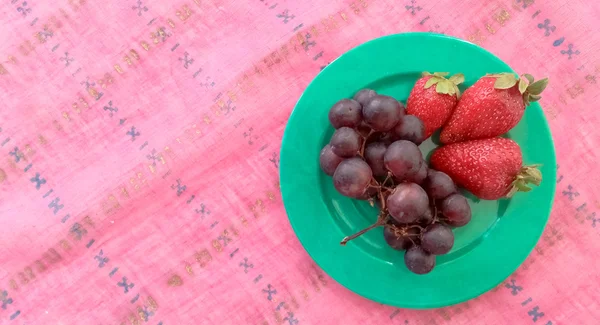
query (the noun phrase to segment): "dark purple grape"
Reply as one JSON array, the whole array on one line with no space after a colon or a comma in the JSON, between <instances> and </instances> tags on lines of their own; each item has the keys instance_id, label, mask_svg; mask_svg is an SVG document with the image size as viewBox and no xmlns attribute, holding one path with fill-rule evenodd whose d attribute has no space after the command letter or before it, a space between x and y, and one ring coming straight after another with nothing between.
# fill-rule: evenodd
<instances>
[{"instance_id":1,"label":"dark purple grape","mask_svg":"<svg viewBox=\"0 0 600 325\"><path fill-rule=\"evenodd\" d=\"M404 181L411 182L421 185L427 177L429 168L428 167L426 162L422 160L421 165L421 166L418 172L412 176L409 177Z\"/></svg>"},{"instance_id":2,"label":"dark purple grape","mask_svg":"<svg viewBox=\"0 0 600 325\"><path fill-rule=\"evenodd\" d=\"M402 181L413 176L419 172L423 159L421 152L415 144L409 141L403 140L399 140L394 142L388 147L384 156L384 162L387 169L395 176L398 181Z\"/></svg>"},{"instance_id":3,"label":"dark purple grape","mask_svg":"<svg viewBox=\"0 0 600 325\"><path fill-rule=\"evenodd\" d=\"M384 238L387 244L394 249L399 250L404 250L409 248L418 240L419 230L416 228L409 228L407 229L399 228L400 231L398 232L393 228L387 225L384 229Z\"/></svg>"},{"instance_id":4,"label":"dark purple grape","mask_svg":"<svg viewBox=\"0 0 600 325\"><path fill-rule=\"evenodd\" d=\"M447 226L440 224L434 224L427 228L423 234L421 238L421 245L424 250L432 254L437 255L441 255L445 254L449 252L453 246L454 242L454 235L451 229Z\"/></svg>"},{"instance_id":5,"label":"dark purple grape","mask_svg":"<svg viewBox=\"0 0 600 325\"><path fill-rule=\"evenodd\" d=\"M427 178L423 184L423 186L427 192L430 197L435 200L443 199L447 197L451 194L457 192L457 189L452 179L446 174L442 172L431 169L430 168Z\"/></svg>"},{"instance_id":6,"label":"dark purple grape","mask_svg":"<svg viewBox=\"0 0 600 325\"><path fill-rule=\"evenodd\" d=\"M430 254L425 251L419 246L413 246L406 251L404 258L405 263L408 269L412 272L418 274L425 274L431 272L435 265L435 255Z\"/></svg>"},{"instance_id":7,"label":"dark purple grape","mask_svg":"<svg viewBox=\"0 0 600 325\"><path fill-rule=\"evenodd\" d=\"M331 145L327 144L322 150L320 154L320 164L321 168L327 175L332 176L334 173L337 167L344 159L333 153Z\"/></svg>"},{"instance_id":8,"label":"dark purple grape","mask_svg":"<svg viewBox=\"0 0 600 325\"><path fill-rule=\"evenodd\" d=\"M377 95L373 97L364 105L362 110L363 118L371 127L375 131L385 132L390 130L397 124L399 120L404 114L404 110L400 103L392 97L380 95Z\"/></svg>"},{"instance_id":9,"label":"dark purple grape","mask_svg":"<svg viewBox=\"0 0 600 325\"><path fill-rule=\"evenodd\" d=\"M429 207L429 200L426 193L419 185L412 183L403 183L396 186L392 192L388 197L386 203L390 215L399 223L406 224L417 222L420 216L424 214Z\"/></svg>"},{"instance_id":10,"label":"dark purple grape","mask_svg":"<svg viewBox=\"0 0 600 325\"><path fill-rule=\"evenodd\" d=\"M391 132L394 140L407 140L419 145L425 140L425 127L422 121L418 117L411 115L404 115L400 120Z\"/></svg>"},{"instance_id":11,"label":"dark purple grape","mask_svg":"<svg viewBox=\"0 0 600 325\"><path fill-rule=\"evenodd\" d=\"M362 138L354 129L347 127L341 127L335 131L330 141L332 147L332 151L337 155L344 158L349 158L355 156L359 151L362 144Z\"/></svg>"},{"instance_id":12,"label":"dark purple grape","mask_svg":"<svg viewBox=\"0 0 600 325\"><path fill-rule=\"evenodd\" d=\"M353 198L361 198L369 186L372 178L372 171L366 162L359 158L349 158L351 159L346 159L339 164L333 176L334 187L343 195Z\"/></svg>"},{"instance_id":13,"label":"dark purple grape","mask_svg":"<svg viewBox=\"0 0 600 325\"><path fill-rule=\"evenodd\" d=\"M363 106L367 103L369 99L377 95L377 94L374 90L368 89L362 89L354 95L353 99L359 103Z\"/></svg>"},{"instance_id":14,"label":"dark purple grape","mask_svg":"<svg viewBox=\"0 0 600 325\"><path fill-rule=\"evenodd\" d=\"M445 218L448 225L456 227L461 227L469 223L471 219L471 209L466 198L460 194L452 194L443 200L441 205L441 209L442 213Z\"/></svg>"},{"instance_id":15,"label":"dark purple grape","mask_svg":"<svg viewBox=\"0 0 600 325\"><path fill-rule=\"evenodd\" d=\"M354 128L359 126L362 120L362 108L360 103L354 100L350 99L343 99L333 105L329 112L329 119L333 127L337 129L341 127L349 127Z\"/></svg>"},{"instance_id":16,"label":"dark purple grape","mask_svg":"<svg viewBox=\"0 0 600 325\"><path fill-rule=\"evenodd\" d=\"M384 178L387 176L388 172L384 164L384 155L387 148L385 144L381 142L374 142L369 144L365 147L364 158L371 168L375 177L380 178Z\"/></svg>"}]
</instances>

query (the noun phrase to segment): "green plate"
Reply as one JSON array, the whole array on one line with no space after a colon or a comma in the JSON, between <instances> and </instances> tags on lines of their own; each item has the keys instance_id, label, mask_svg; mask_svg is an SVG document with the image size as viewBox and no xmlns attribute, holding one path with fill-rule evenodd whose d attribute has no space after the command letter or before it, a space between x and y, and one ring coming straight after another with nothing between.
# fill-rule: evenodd
<instances>
[{"instance_id":1,"label":"green plate","mask_svg":"<svg viewBox=\"0 0 600 325\"><path fill-rule=\"evenodd\" d=\"M455 245L449 254L438 257L436 267L428 275L416 275L408 271L403 262L403 254L388 247L383 239L382 228L374 230L344 246L340 246L340 239L375 222L377 211L366 202L349 199L336 192L331 178L321 171L319 165L320 150L329 140L334 130L328 121L328 111L333 104L343 98L350 98L361 88L370 88L405 102L412 87L423 71L440 71L465 74L467 87L486 73L513 71L510 67L492 54L473 44L447 36L425 33L405 33L378 38L352 49L333 62L312 81L299 100L287 124L281 149L280 180L284 204L291 224L302 245L319 266L335 280L352 291L371 300L398 307L420 309L441 307L460 303L480 295L499 284L518 268L535 246L548 220L554 196L556 179L556 161L552 137L541 107L536 102L528 107L521 122L507 134L522 147L524 164L540 163L544 179L541 186L528 193L518 193L512 200L480 201L470 197L473 219L467 226L455 230ZM424 154L428 154L436 145L429 139L420 146Z\"/></svg>"}]
</instances>

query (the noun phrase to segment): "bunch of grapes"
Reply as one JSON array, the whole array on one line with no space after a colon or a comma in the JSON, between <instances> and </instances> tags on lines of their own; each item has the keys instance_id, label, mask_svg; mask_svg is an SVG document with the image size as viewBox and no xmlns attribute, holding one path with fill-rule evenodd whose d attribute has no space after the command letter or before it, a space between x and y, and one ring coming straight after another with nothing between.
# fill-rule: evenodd
<instances>
[{"instance_id":1,"label":"bunch of grapes","mask_svg":"<svg viewBox=\"0 0 600 325\"><path fill-rule=\"evenodd\" d=\"M376 222L367 228L342 240L342 245L376 227L383 226L384 239L391 248L405 251L404 260L408 270L418 274L428 273L435 267L435 256L449 253L454 243L454 236L451 227L462 227L471 220L471 210L466 198L457 192L457 187L447 174L429 168L418 147L425 139L425 129L421 119L405 114L404 106L394 98L378 94L371 89L362 89L351 99L344 99L336 103L329 112L329 120L336 130L329 143L322 150L320 156L320 166L326 174L333 177L334 186L342 195L359 200L369 200L371 204L379 206L380 212Z\"/></svg>"}]
</instances>

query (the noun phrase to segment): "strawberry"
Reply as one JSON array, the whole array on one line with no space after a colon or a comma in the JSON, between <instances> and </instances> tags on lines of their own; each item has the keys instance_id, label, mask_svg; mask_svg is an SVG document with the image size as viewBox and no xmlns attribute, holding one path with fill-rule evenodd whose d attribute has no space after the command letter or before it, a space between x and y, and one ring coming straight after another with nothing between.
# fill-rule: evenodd
<instances>
[{"instance_id":1,"label":"strawberry","mask_svg":"<svg viewBox=\"0 0 600 325\"><path fill-rule=\"evenodd\" d=\"M530 74L525 74L518 79L513 73L500 73L502 74L488 75L483 77L465 91L458 103L452 115L442 130L440 137L441 142L445 144L469 140L491 138L504 134L514 127L522 118L525 108L530 102L538 101L542 92L548 84L547 78L534 82L534 78Z\"/></svg>"},{"instance_id":2,"label":"strawberry","mask_svg":"<svg viewBox=\"0 0 600 325\"><path fill-rule=\"evenodd\" d=\"M476 196L482 199L493 200L514 195L518 191L528 191L532 189L526 184L531 183L536 185L540 184L542 176L536 165L523 167L520 146L512 140L504 138L491 138L450 144L439 148L432 154L430 163L434 168L447 174L454 180L456 184L467 189Z\"/></svg>"},{"instance_id":3,"label":"strawberry","mask_svg":"<svg viewBox=\"0 0 600 325\"><path fill-rule=\"evenodd\" d=\"M448 79L444 78L450 73L441 73L437 72L432 75L428 72L424 72L422 77L416 82L408 98L406 108L407 114L414 115L421 119L425 126L425 138L430 137L434 131L442 127L447 120L451 115L453 110L457 103L460 92L457 86L465 80L463 74L456 74Z\"/></svg>"}]
</instances>

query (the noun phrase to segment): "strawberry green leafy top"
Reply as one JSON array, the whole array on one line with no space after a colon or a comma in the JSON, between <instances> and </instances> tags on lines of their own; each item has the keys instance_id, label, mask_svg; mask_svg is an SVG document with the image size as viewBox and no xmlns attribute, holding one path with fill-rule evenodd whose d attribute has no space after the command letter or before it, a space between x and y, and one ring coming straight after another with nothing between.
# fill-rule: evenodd
<instances>
[{"instance_id":1,"label":"strawberry green leafy top","mask_svg":"<svg viewBox=\"0 0 600 325\"><path fill-rule=\"evenodd\" d=\"M426 83L424 87L426 90L436 84L436 92L442 94L455 95L460 98L460 91L457 86L465 81L464 74L460 73L456 74L447 79L446 77L450 74L447 72L436 72L432 74L428 72L423 72L423 76L432 76Z\"/></svg>"},{"instance_id":2,"label":"strawberry green leafy top","mask_svg":"<svg viewBox=\"0 0 600 325\"><path fill-rule=\"evenodd\" d=\"M518 84L519 91L523 96L523 100L526 107L531 102L535 102L541 99L541 94L548 85L549 79L545 78L534 82L534 77L530 74L523 74L519 79L512 73L500 73L498 74L488 74L488 76L497 78L494 84L494 88L499 89L509 89Z\"/></svg>"}]
</instances>

